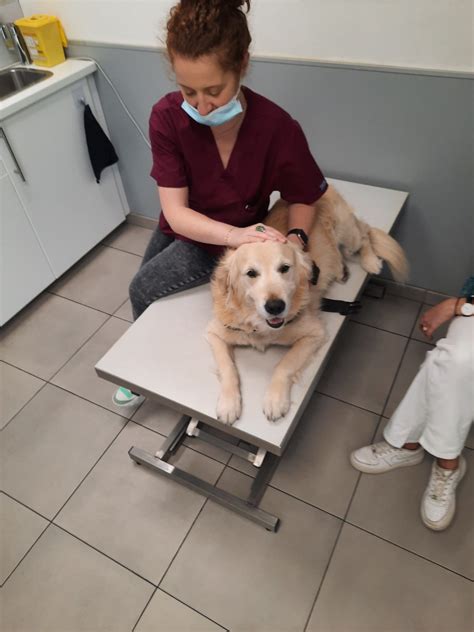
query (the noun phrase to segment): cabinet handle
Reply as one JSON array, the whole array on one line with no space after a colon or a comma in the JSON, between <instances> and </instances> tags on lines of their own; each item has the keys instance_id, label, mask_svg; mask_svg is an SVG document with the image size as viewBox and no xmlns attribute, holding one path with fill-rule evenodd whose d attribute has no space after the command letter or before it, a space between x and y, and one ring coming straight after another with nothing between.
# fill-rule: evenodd
<instances>
[{"instance_id":1,"label":"cabinet handle","mask_svg":"<svg viewBox=\"0 0 474 632\"><path fill-rule=\"evenodd\" d=\"M19 174L24 183L25 181L26 183L26 179L18 162L4 130L1 126L0 128L0 134L4 141L10 153L16 167L15 172Z\"/></svg>"}]
</instances>

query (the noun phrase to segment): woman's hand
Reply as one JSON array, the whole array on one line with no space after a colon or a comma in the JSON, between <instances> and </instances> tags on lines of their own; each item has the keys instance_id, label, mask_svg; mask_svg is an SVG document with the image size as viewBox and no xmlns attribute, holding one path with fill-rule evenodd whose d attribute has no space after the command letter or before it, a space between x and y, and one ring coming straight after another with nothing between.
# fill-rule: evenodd
<instances>
[{"instance_id":1,"label":"woman's hand","mask_svg":"<svg viewBox=\"0 0 474 632\"><path fill-rule=\"evenodd\" d=\"M247 243L252 243L268 241L275 241L283 243L287 241L287 238L277 230L261 223L259 223L251 226L242 228L238 227L232 227L229 231L226 241L226 246L233 248L237 248L241 245Z\"/></svg>"},{"instance_id":2,"label":"woman's hand","mask_svg":"<svg viewBox=\"0 0 474 632\"><path fill-rule=\"evenodd\" d=\"M434 306L427 310L422 316L419 326L423 334L427 337L431 339L433 334L436 329L446 322L452 319L455 316L456 298L449 298Z\"/></svg>"}]
</instances>

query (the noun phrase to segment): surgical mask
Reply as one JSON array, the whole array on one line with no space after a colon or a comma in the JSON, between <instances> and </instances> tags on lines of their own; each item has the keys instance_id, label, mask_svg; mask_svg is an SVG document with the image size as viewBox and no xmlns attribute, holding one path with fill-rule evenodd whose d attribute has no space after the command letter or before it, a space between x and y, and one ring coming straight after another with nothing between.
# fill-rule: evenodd
<instances>
[{"instance_id":1,"label":"surgical mask","mask_svg":"<svg viewBox=\"0 0 474 632\"><path fill-rule=\"evenodd\" d=\"M217 108L206 115L201 115L197 109L189 104L186 100L183 100L181 107L192 119L198 123L212 127L221 125L229 121L242 112L243 109L241 104L237 97L240 91L240 86L235 96L226 104Z\"/></svg>"}]
</instances>

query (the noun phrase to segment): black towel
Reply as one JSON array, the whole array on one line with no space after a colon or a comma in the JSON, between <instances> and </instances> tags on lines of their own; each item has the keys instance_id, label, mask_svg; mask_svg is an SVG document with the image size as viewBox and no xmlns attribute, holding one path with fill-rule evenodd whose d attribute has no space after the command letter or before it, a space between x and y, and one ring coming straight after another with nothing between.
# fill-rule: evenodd
<instances>
[{"instance_id":1,"label":"black towel","mask_svg":"<svg viewBox=\"0 0 474 632\"><path fill-rule=\"evenodd\" d=\"M105 168L118 162L118 157L111 142L104 132L91 110L88 104L84 106L84 125L87 144L90 159L92 167L97 183L100 183L101 172Z\"/></svg>"}]
</instances>

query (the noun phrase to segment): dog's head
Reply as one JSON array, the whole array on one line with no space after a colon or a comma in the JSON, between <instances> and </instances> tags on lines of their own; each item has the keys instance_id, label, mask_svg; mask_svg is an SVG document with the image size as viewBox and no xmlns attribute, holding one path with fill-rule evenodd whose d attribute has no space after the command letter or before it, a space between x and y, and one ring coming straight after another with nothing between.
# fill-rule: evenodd
<instances>
[{"instance_id":1,"label":"dog's head","mask_svg":"<svg viewBox=\"0 0 474 632\"><path fill-rule=\"evenodd\" d=\"M245 326L262 331L266 329L278 329L304 309L309 300L309 285L312 275L312 263L308 255L291 243L268 242L244 244L236 250L228 250L219 263L212 278L212 289L216 316L226 325L245 329Z\"/></svg>"}]
</instances>

